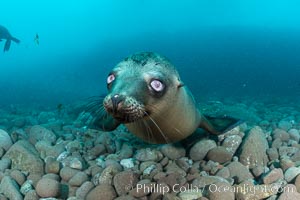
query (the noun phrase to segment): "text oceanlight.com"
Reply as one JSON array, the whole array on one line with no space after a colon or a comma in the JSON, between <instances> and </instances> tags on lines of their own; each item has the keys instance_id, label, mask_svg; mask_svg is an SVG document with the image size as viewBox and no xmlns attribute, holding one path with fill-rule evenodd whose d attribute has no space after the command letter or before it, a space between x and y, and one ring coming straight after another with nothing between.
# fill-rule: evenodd
<instances>
[{"instance_id":1,"label":"text oceanlight.com","mask_svg":"<svg viewBox=\"0 0 300 200\"><path fill-rule=\"evenodd\" d=\"M152 183L154 184L137 184L136 190L137 192L150 193L158 193L163 194L171 192L171 191L176 193L183 192L199 192L203 193L205 189L206 190L213 193L217 192L221 193L225 192L242 193L250 193L254 194L263 192L264 193L271 193L273 194L285 192L296 192L294 188L290 187L282 187L267 185L259 185L255 186L251 185L229 186L219 186L215 184L210 185L205 188L200 188L191 184L187 185L181 186L178 184L173 185L173 187L170 187L164 184L158 184Z\"/></svg>"}]
</instances>

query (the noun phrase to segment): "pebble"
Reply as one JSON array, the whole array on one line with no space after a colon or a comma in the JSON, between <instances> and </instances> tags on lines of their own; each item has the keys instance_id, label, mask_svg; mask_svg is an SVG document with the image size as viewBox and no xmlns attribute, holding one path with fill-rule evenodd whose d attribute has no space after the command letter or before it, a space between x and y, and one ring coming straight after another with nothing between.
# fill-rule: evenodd
<instances>
[{"instance_id":1,"label":"pebble","mask_svg":"<svg viewBox=\"0 0 300 200\"><path fill-rule=\"evenodd\" d=\"M35 174L40 174L44 173L44 163L40 158L38 153L34 147L28 141L24 140L20 140L11 146L11 147L6 153L3 157L11 159L12 163L12 164L11 168L20 170Z\"/></svg>"},{"instance_id":2,"label":"pebble","mask_svg":"<svg viewBox=\"0 0 300 200\"><path fill-rule=\"evenodd\" d=\"M6 152L12 145L12 141L8 133L5 131L1 129L0 130L0 148L3 148Z\"/></svg>"},{"instance_id":3,"label":"pebble","mask_svg":"<svg viewBox=\"0 0 300 200\"><path fill-rule=\"evenodd\" d=\"M33 190L33 184L32 186L33 182L30 180L26 180L28 181L25 181L21 187L20 192L24 195L26 195L29 191Z\"/></svg>"},{"instance_id":4,"label":"pebble","mask_svg":"<svg viewBox=\"0 0 300 200\"><path fill-rule=\"evenodd\" d=\"M32 126L29 132L29 141L33 144L34 144L38 141L44 140L49 142L53 144L55 143L56 139L56 135L51 131L42 126L38 125L34 125L36 126Z\"/></svg>"},{"instance_id":5,"label":"pebble","mask_svg":"<svg viewBox=\"0 0 300 200\"><path fill-rule=\"evenodd\" d=\"M277 149L278 148L268 148L270 149L266 149L268 150L266 151L270 161L274 161L278 159L279 159L279 155Z\"/></svg>"},{"instance_id":6,"label":"pebble","mask_svg":"<svg viewBox=\"0 0 300 200\"><path fill-rule=\"evenodd\" d=\"M281 146L280 148L279 146L278 153L279 151L279 156L282 157L288 156L289 157L295 154L299 149L295 147L293 147Z\"/></svg>"},{"instance_id":7,"label":"pebble","mask_svg":"<svg viewBox=\"0 0 300 200\"><path fill-rule=\"evenodd\" d=\"M121 166L125 168L123 169L129 169L134 167L134 159L132 158L128 158L126 159L122 159L120 162Z\"/></svg>"},{"instance_id":8,"label":"pebble","mask_svg":"<svg viewBox=\"0 0 300 200\"><path fill-rule=\"evenodd\" d=\"M298 130L296 129L291 129L288 131L288 135L289 134L291 139L297 142L299 142L300 140L300 134Z\"/></svg>"},{"instance_id":9,"label":"pebble","mask_svg":"<svg viewBox=\"0 0 300 200\"><path fill-rule=\"evenodd\" d=\"M161 150L161 151L164 155L165 156L172 160L175 160L185 156L186 152L186 151L181 145L177 144L166 144L162 146L160 150Z\"/></svg>"},{"instance_id":10,"label":"pebble","mask_svg":"<svg viewBox=\"0 0 300 200\"><path fill-rule=\"evenodd\" d=\"M292 124L291 120L283 119L281 120L280 120L278 124L278 128L282 129L286 131L287 131L292 128L293 125Z\"/></svg>"},{"instance_id":11,"label":"pebble","mask_svg":"<svg viewBox=\"0 0 300 200\"><path fill-rule=\"evenodd\" d=\"M137 150L134 156L134 158L140 161L158 161L162 159L163 157L163 156L160 151L153 149L147 148L145 149L141 149Z\"/></svg>"},{"instance_id":12,"label":"pebble","mask_svg":"<svg viewBox=\"0 0 300 200\"><path fill-rule=\"evenodd\" d=\"M285 171L284 176L285 180L289 183L295 179L300 173L300 168L298 167L291 167L289 168Z\"/></svg>"},{"instance_id":13,"label":"pebble","mask_svg":"<svg viewBox=\"0 0 300 200\"><path fill-rule=\"evenodd\" d=\"M208 193L208 198L212 200L234 200L235 198L235 193L231 190L229 189L232 187L229 183L223 182L218 182L209 186Z\"/></svg>"},{"instance_id":14,"label":"pebble","mask_svg":"<svg viewBox=\"0 0 300 200\"><path fill-rule=\"evenodd\" d=\"M79 199L85 199L89 191L90 191L94 188L94 184L92 182L88 181L84 182L76 191L76 198Z\"/></svg>"},{"instance_id":15,"label":"pebble","mask_svg":"<svg viewBox=\"0 0 300 200\"><path fill-rule=\"evenodd\" d=\"M287 158L284 158L280 160L280 166L284 172L285 171L288 169L288 168L296 166L295 165L295 164L291 159Z\"/></svg>"},{"instance_id":16,"label":"pebble","mask_svg":"<svg viewBox=\"0 0 300 200\"><path fill-rule=\"evenodd\" d=\"M114 176L113 181L114 186L116 191L119 196L126 195L130 190L134 188L139 180L139 176L138 174L131 171L125 171L118 173Z\"/></svg>"},{"instance_id":17,"label":"pebble","mask_svg":"<svg viewBox=\"0 0 300 200\"><path fill-rule=\"evenodd\" d=\"M117 196L117 195L113 187L113 186L105 184L100 184L94 188L87 194L86 199L87 200L94 200L98 199L105 200L112 200L116 198Z\"/></svg>"},{"instance_id":18,"label":"pebble","mask_svg":"<svg viewBox=\"0 0 300 200\"><path fill-rule=\"evenodd\" d=\"M57 174L59 173L61 168L62 168L62 164L58 161L54 159L47 159L45 166L45 172L48 173L52 173Z\"/></svg>"},{"instance_id":19,"label":"pebble","mask_svg":"<svg viewBox=\"0 0 300 200\"><path fill-rule=\"evenodd\" d=\"M19 191L19 187L17 183L10 177L8 176L4 176L1 181L0 188L0 193L4 194L7 198L15 200L21 200L23 199L22 195Z\"/></svg>"},{"instance_id":20,"label":"pebble","mask_svg":"<svg viewBox=\"0 0 300 200\"><path fill-rule=\"evenodd\" d=\"M76 174L80 171L79 170L68 167L63 167L60 171L60 176L62 179L63 180L67 182Z\"/></svg>"},{"instance_id":21,"label":"pebble","mask_svg":"<svg viewBox=\"0 0 300 200\"><path fill-rule=\"evenodd\" d=\"M283 142L287 142L290 138L290 135L285 130L279 129L275 129L272 134L273 134L273 138L275 139L279 139Z\"/></svg>"},{"instance_id":22,"label":"pebble","mask_svg":"<svg viewBox=\"0 0 300 200\"><path fill-rule=\"evenodd\" d=\"M235 178L238 184L248 179L252 179L253 177L251 173L250 173L248 168L239 162L237 161L233 161L235 162L231 162L227 167L229 169L230 173L230 178Z\"/></svg>"},{"instance_id":23,"label":"pebble","mask_svg":"<svg viewBox=\"0 0 300 200\"><path fill-rule=\"evenodd\" d=\"M7 158L4 158L0 160L0 172L4 172L6 169L10 168L12 161L11 163L11 159Z\"/></svg>"},{"instance_id":24,"label":"pebble","mask_svg":"<svg viewBox=\"0 0 300 200\"><path fill-rule=\"evenodd\" d=\"M199 177L193 180L192 184L190 184L194 186L193 187L203 188L212 184L223 182L227 183L229 182L225 179L221 177L215 176L202 176L200 177Z\"/></svg>"},{"instance_id":25,"label":"pebble","mask_svg":"<svg viewBox=\"0 0 300 200\"><path fill-rule=\"evenodd\" d=\"M70 168L81 170L83 169L83 165L80 159L75 157L71 159L69 165Z\"/></svg>"},{"instance_id":26,"label":"pebble","mask_svg":"<svg viewBox=\"0 0 300 200\"><path fill-rule=\"evenodd\" d=\"M13 170L10 172L10 176L20 185L21 185L25 182L26 178L24 174L18 170Z\"/></svg>"},{"instance_id":27,"label":"pebble","mask_svg":"<svg viewBox=\"0 0 300 200\"><path fill-rule=\"evenodd\" d=\"M120 171L112 165L111 165L107 167L102 171L102 172L99 178L99 184L105 184L110 185L112 184L114 175L115 175Z\"/></svg>"},{"instance_id":28,"label":"pebble","mask_svg":"<svg viewBox=\"0 0 300 200\"><path fill-rule=\"evenodd\" d=\"M40 199L37 194L35 190L31 190L27 192L24 198L24 200L39 200Z\"/></svg>"},{"instance_id":29,"label":"pebble","mask_svg":"<svg viewBox=\"0 0 300 200\"><path fill-rule=\"evenodd\" d=\"M242 140L241 136L237 135L231 135L227 137L226 137L222 144L222 146L226 148L226 150L230 152L233 156L234 155L236 151L242 142Z\"/></svg>"},{"instance_id":30,"label":"pebble","mask_svg":"<svg viewBox=\"0 0 300 200\"><path fill-rule=\"evenodd\" d=\"M283 190L283 193L279 196L278 200L296 200L300 199L300 193L297 192L297 189L295 185L289 184L285 186Z\"/></svg>"},{"instance_id":31,"label":"pebble","mask_svg":"<svg viewBox=\"0 0 300 200\"><path fill-rule=\"evenodd\" d=\"M210 150L216 147L217 146L215 141L211 140L204 139L206 140L201 140L192 146L189 153L189 157L193 160L196 161L203 160L208 152Z\"/></svg>"},{"instance_id":32,"label":"pebble","mask_svg":"<svg viewBox=\"0 0 300 200\"><path fill-rule=\"evenodd\" d=\"M88 180L88 177L86 173L79 171L81 172L76 173L69 181L69 184L72 186L78 186L78 187L82 185L82 184Z\"/></svg>"},{"instance_id":33,"label":"pebble","mask_svg":"<svg viewBox=\"0 0 300 200\"><path fill-rule=\"evenodd\" d=\"M200 189L188 189L190 190L183 191L178 194L178 197L182 200L187 200L200 199L198 198L202 197L202 193Z\"/></svg>"},{"instance_id":34,"label":"pebble","mask_svg":"<svg viewBox=\"0 0 300 200\"><path fill-rule=\"evenodd\" d=\"M19 187L17 183L10 177L8 176L4 176L1 181L0 188L0 193L2 193L8 198L14 200L23 200L22 194L19 191Z\"/></svg>"},{"instance_id":35,"label":"pebble","mask_svg":"<svg viewBox=\"0 0 300 200\"><path fill-rule=\"evenodd\" d=\"M61 187L59 182L55 180L46 178L43 178L39 180L36 187L36 191L39 196L44 198L51 197L58 197L60 195L61 191L60 192Z\"/></svg>"},{"instance_id":36,"label":"pebble","mask_svg":"<svg viewBox=\"0 0 300 200\"><path fill-rule=\"evenodd\" d=\"M262 166L262 167L266 166L268 162L268 158L266 154L266 150L270 147L268 147L268 143L265 137L265 135L260 127L256 126L255 127L251 129L247 136L244 140L244 142L241 148L241 152L239 158L240 162L251 169L258 166Z\"/></svg>"},{"instance_id":37,"label":"pebble","mask_svg":"<svg viewBox=\"0 0 300 200\"><path fill-rule=\"evenodd\" d=\"M272 170L263 177L263 183L266 184L270 184L278 181L279 180L284 178L283 172L281 168L276 168Z\"/></svg>"},{"instance_id":38,"label":"pebble","mask_svg":"<svg viewBox=\"0 0 300 200\"><path fill-rule=\"evenodd\" d=\"M210 150L209 151L207 154L207 159L217 162L222 164L231 160L233 154L226 149L226 148L222 146L218 146Z\"/></svg>"},{"instance_id":39,"label":"pebble","mask_svg":"<svg viewBox=\"0 0 300 200\"><path fill-rule=\"evenodd\" d=\"M298 192L300 192L300 175L298 175L295 180L295 185L296 187Z\"/></svg>"}]
</instances>

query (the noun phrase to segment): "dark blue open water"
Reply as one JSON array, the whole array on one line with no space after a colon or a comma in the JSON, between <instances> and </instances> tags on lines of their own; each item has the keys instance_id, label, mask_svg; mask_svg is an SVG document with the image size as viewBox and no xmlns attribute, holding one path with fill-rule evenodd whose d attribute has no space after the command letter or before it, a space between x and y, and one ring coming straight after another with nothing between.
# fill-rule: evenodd
<instances>
[{"instance_id":1,"label":"dark blue open water","mask_svg":"<svg viewBox=\"0 0 300 200\"><path fill-rule=\"evenodd\" d=\"M12 0L1 2L0 15L0 24L8 28L12 35L21 40L19 45L13 43L10 50L5 53L0 52L0 105L17 104L29 105L33 104L54 105L61 103L71 103L86 97L105 93L105 85L106 77L112 67L129 54L140 51L155 51L168 57L178 69L184 81L191 89L196 97L204 100L208 98L238 97L273 98L299 100L300 94L300 15L297 9L300 4L295 1L217 1L187 1L131 0L127 1L117 0L80 0L76 1L66 0L25 1ZM35 34L39 35L39 46L34 40ZM0 44L1 52L4 45L3 40Z\"/></svg>"}]
</instances>

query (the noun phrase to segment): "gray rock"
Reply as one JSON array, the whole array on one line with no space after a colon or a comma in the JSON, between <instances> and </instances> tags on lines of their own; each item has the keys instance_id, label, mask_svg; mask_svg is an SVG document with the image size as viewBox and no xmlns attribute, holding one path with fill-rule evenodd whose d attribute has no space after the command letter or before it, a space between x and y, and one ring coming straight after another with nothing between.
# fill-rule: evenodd
<instances>
[{"instance_id":1,"label":"gray rock","mask_svg":"<svg viewBox=\"0 0 300 200\"><path fill-rule=\"evenodd\" d=\"M238 135L231 135L229 136L223 141L222 146L226 148L228 152L229 152L233 155L234 155L236 151L242 142L242 138Z\"/></svg>"},{"instance_id":2,"label":"gray rock","mask_svg":"<svg viewBox=\"0 0 300 200\"><path fill-rule=\"evenodd\" d=\"M227 150L225 147L221 146L218 146L210 150L207 154L207 159L217 162L222 164L231 160L232 158L232 153L228 151Z\"/></svg>"},{"instance_id":3,"label":"gray rock","mask_svg":"<svg viewBox=\"0 0 300 200\"><path fill-rule=\"evenodd\" d=\"M207 154L209 150L210 150L217 146L215 141L211 140L200 140L200 141L193 145L191 149L190 148L189 156L192 160L196 161L203 160Z\"/></svg>"},{"instance_id":4,"label":"gray rock","mask_svg":"<svg viewBox=\"0 0 300 200\"><path fill-rule=\"evenodd\" d=\"M266 166L268 162L268 158L266 154L266 150L268 149L268 143L266 139L266 135L265 135L260 127L256 126L257 127L252 128L249 133L244 142L241 149L240 160L240 162L251 169L258 166L262 166L262 167Z\"/></svg>"},{"instance_id":5,"label":"gray rock","mask_svg":"<svg viewBox=\"0 0 300 200\"><path fill-rule=\"evenodd\" d=\"M203 176L199 177L195 179L194 179L192 183L193 187L204 188L206 186L217 183L227 183L229 182L225 179L221 177L215 176Z\"/></svg>"},{"instance_id":6,"label":"gray rock","mask_svg":"<svg viewBox=\"0 0 300 200\"><path fill-rule=\"evenodd\" d=\"M112 200L116 198L117 196L117 195L114 189L111 185L104 184L100 184L102 185L99 185L94 188L87 194L86 199L87 200L94 200L98 199L105 200Z\"/></svg>"},{"instance_id":7,"label":"gray rock","mask_svg":"<svg viewBox=\"0 0 300 200\"><path fill-rule=\"evenodd\" d=\"M181 157L184 157L186 153L186 151L181 145L177 144L166 144L161 147L161 152L170 159L173 160L177 159Z\"/></svg>"},{"instance_id":8,"label":"gray rock","mask_svg":"<svg viewBox=\"0 0 300 200\"><path fill-rule=\"evenodd\" d=\"M300 135L298 130L296 129L290 129L288 132L290 136L291 139L297 142L299 142L300 140Z\"/></svg>"},{"instance_id":9,"label":"gray rock","mask_svg":"<svg viewBox=\"0 0 300 200\"><path fill-rule=\"evenodd\" d=\"M230 188L232 187L229 183L223 182L218 182L209 186L208 194L208 198L214 200L234 200L235 198L235 194L232 189L231 191Z\"/></svg>"},{"instance_id":10,"label":"gray rock","mask_svg":"<svg viewBox=\"0 0 300 200\"><path fill-rule=\"evenodd\" d=\"M275 182L279 180L284 178L283 172L281 168L276 168L272 170L263 177L263 182L266 184L270 184Z\"/></svg>"},{"instance_id":11,"label":"gray rock","mask_svg":"<svg viewBox=\"0 0 300 200\"><path fill-rule=\"evenodd\" d=\"M277 149L278 148L270 148L268 149L267 150L267 154L269 158L270 161L276 161L274 160L279 159L279 155Z\"/></svg>"},{"instance_id":12,"label":"gray rock","mask_svg":"<svg viewBox=\"0 0 300 200\"><path fill-rule=\"evenodd\" d=\"M290 138L290 136L286 131L286 130L279 129L275 129L272 134L273 134L274 141L275 139L279 139L283 142L287 142Z\"/></svg>"},{"instance_id":13,"label":"gray rock","mask_svg":"<svg viewBox=\"0 0 300 200\"><path fill-rule=\"evenodd\" d=\"M76 198L79 199L85 199L87 194L88 194L88 192L92 190L94 188L94 184L92 182L88 181L84 182L76 191Z\"/></svg>"},{"instance_id":14,"label":"gray rock","mask_svg":"<svg viewBox=\"0 0 300 200\"><path fill-rule=\"evenodd\" d=\"M78 187L82 185L82 184L88 180L88 177L86 173L79 171L81 172L79 172L72 177L69 181L69 184L72 186L78 186Z\"/></svg>"},{"instance_id":15,"label":"gray rock","mask_svg":"<svg viewBox=\"0 0 300 200\"><path fill-rule=\"evenodd\" d=\"M291 120L286 119L282 119L278 124L278 126L279 128L284 130L287 131L292 128L293 124L292 124Z\"/></svg>"},{"instance_id":16,"label":"gray rock","mask_svg":"<svg viewBox=\"0 0 300 200\"><path fill-rule=\"evenodd\" d=\"M285 186L283 192L279 197L278 200L296 200L300 199L300 193L297 192L297 189L295 185L289 184Z\"/></svg>"},{"instance_id":17,"label":"gray rock","mask_svg":"<svg viewBox=\"0 0 300 200\"><path fill-rule=\"evenodd\" d=\"M21 187L20 192L24 195L26 195L29 191L33 190L33 185L31 184L33 184L31 180L26 180L28 181L25 181L23 185Z\"/></svg>"},{"instance_id":18,"label":"gray rock","mask_svg":"<svg viewBox=\"0 0 300 200\"><path fill-rule=\"evenodd\" d=\"M6 169L10 168L11 164L11 159L7 158L4 158L0 160L0 172L4 172Z\"/></svg>"},{"instance_id":19,"label":"gray rock","mask_svg":"<svg viewBox=\"0 0 300 200\"><path fill-rule=\"evenodd\" d=\"M23 200L23 198L20 192L19 191L19 187L17 183L11 178L8 176L4 176L2 179L0 186L0 193L2 193L7 197L10 199L17 200Z\"/></svg>"},{"instance_id":20,"label":"gray rock","mask_svg":"<svg viewBox=\"0 0 300 200\"><path fill-rule=\"evenodd\" d=\"M32 145L27 141L23 140L20 140L14 144L7 152L3 157L11 159L12 163L11 169L16 169L20 169L19 170L28 172L34 174L43 174L44 172L44 165L43 161L39 158L39 154L38 153Z\"/></svg>"},{"instance_id":21,"label":"gray rock","mask_svg":"<svg viewBox=\"0 0 300 200\"><path fill-rule=\"evenodd\" d=\"M46 178L43 178L39 180L37 184L36 189L37 194L41 197L47 198L48 197L59 197L59 196L61 192L61 186L59 182L55 180Z\"/></svg>"},{"instance_id":22,"label":"gray rock","mask_svg":"<svg viewBox=\"0 0 300 200\"><path fill-rule=\"evenodd\" d=\"M278 150L280 158L281 157L287 156L289 157L295 154L299 149L295 147L280 146Z\"/></svg>"},{"instance_id":23,"label":"gray rock","mask_svg":"<svg viewBox=\"0 0 300 200\"><path fill-rule=\"evenodd\" d=\"M12 145L12 141L10 137L7 132L1 129L0 130L0 148L6 149L4 150L7 151Z\"/></svg>"},{"instance_id":24,"label":"gray rock","mask_svg":"<svg viewBox=\"0 0 300 200\"><path fill-rule=\"evenodd\" d=\"M63 180L67 182L76 174L80 171L79 170L70 168L71 167L63 167L60 171L60 176L62 179Z\"/></svg>"},{"instance_id":25,"label":"gray rock","mask_svg":"<svg viewBox=\"0 0 300 200\"><path fill-rule=\"evenodd\" d=\"M34 144L38 141L44 140L49 142L53 144L56 140L56 135L51 131L39 125L34 125L36 126L32 126L29 132L29 141L33 144Z\"/></svg>"},{"instance_id":26,"label":"gray rock","mask_svg":"<svg viewBox=\"0 0 300 200\"><path fill-rule=\"evenodd\" d=\"M253 177L251 173L250 173L248 168L239 162L237 161L233 161L235 162L231 162L227 167L229 169L230 173L230 178L232 178L236 179L237 183L240 183L248 179L252 179Z\"/></svg>"},{"instance_id":27,"label":"gray rock","mask_svg":"<svg viewBox=\"0 0 300 200\"><path fill-rule=\"evenodd\" d=\"M298 192L300 192L300 175L298 175L295 180L295 185L296 187Z\"/></svg>"},{"instance_id":28,"label":"gray rock","mask_svg":"<svg viewBox=\"0 0 300 200\"><path fill-rule=\"evenodd\" d=\"M40 199L35 190L31 190L27 192L24 198L24 200L39 200Z\"/></svg>"},{"instance_id":29,"label":"gray rock","mask_svg":"<svg viewBox=\"0 0 300 200\"><path fill-rule=\"evenodd\" d=\"M139 175L131 171L124 171L115 175L113 179L114 186L118 195L120 196L125 195L132 189L134 188L139 180Z\"/></svg>"},{"instance_id":30,"label":"gray rock","mask_svg":"<svg viewBox=\"0 0 300 200\"><path fill-rule=\"evenodd\" d=\"M134 158L135 158L140 161L158 161L162 159L163 157L163 155L158 151L154 149L146 148L145 149L141 149L137 150L135 156L134 154Z\"/></svg>"},{"instance_id":31,"label":"gray rock","mask_svg":"<svg viewBox=\"0 0 300 200\"><path fill-rule=\"evenodd\" d=\"M285 180L289 183L295 179L300 173L300 168L298 167L291 167L289 168L285 171L284 176Z\"/></svg>"}]
</instances>

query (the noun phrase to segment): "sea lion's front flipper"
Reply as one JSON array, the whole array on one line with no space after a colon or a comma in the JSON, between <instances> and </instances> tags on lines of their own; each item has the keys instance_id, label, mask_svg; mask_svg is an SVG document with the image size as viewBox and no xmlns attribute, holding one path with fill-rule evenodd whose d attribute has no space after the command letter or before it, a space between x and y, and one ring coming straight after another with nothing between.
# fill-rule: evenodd
<instances>
[{"instance_id":1,"label":"sea lion's front flipper","mask_svg":"<svg viewBox=\"0 0 300 200\"><path fill-rule=\"evenodd\" d=\"M11 41L12 40L8 39L7 40L4 47L4 52L9 50L10 49Z\"/></svg>"},{"instance_id":2,"label":"sea lion's front flipper","mask_svg":"<svg viewBox=\"0 0 300 200\"><path fill-rule=\"evenodd\" d=\"M218 135L226 132L234 128L242 123L243 121L232 117L226 116L216 117L206 116L202 116L201 122L200 123L199 128L202 128L212 134Z\"/></svg>"},{"instance_id":3,"label":"sea lion's front flipper","mask_svg":"<svg viewBox=\"0 0 300 200\"><path fill-rule=\"evenodd\" d=\"M112 131L116 129L120 124L120 122L119 122L112 117L112 116L107 113L106 113L99 116L97 116L94 121L92 126L97 129L99 129L103 131Z\"/></svg>"}]
</instances>

